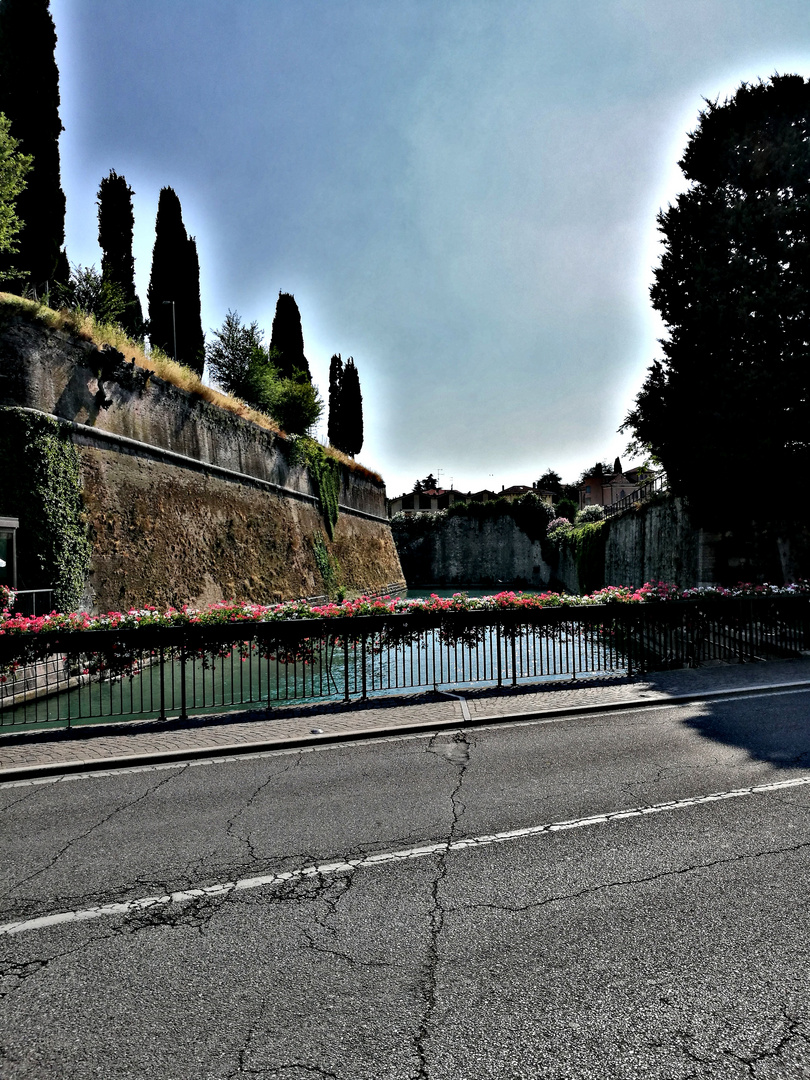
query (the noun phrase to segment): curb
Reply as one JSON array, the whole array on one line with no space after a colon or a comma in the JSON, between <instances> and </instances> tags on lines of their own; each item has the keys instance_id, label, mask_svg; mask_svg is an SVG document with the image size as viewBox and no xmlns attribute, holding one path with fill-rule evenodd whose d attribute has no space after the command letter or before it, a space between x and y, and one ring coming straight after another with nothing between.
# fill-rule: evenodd
<instances>
[{"instance_id":1,"label":"curb","mask_svg":"<svg viewBox=\"0 0 810 1080\"><path fill-rule=\"evenodd\" d=\"M271 751L356 742L399 735L404 736L432 731L473 727L479 728L523 721L547 720L551 722L569 716L582 716L678 705L731 697L754 696L776 692L802 691L810 689L810 679L796 682L768 684L744 688L732 688L665 697L643 697L585 705L572 705L559 708L471 717L462 698L463 719L374 727L356 731L340 731L299 737L162 751L19 766L0 770L0 784L79 773L104 771L143 765L167 764L224 757L243 756Z\"/></svg>"}]
</instances>

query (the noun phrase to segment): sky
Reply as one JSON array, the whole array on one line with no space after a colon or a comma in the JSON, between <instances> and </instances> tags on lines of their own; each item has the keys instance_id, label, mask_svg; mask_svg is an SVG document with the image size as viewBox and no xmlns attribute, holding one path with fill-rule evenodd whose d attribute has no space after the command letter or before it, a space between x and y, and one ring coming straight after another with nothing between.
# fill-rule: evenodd
<instances>
[{"instance_id":1,"label":"sky","mask_svg":"<svg viewBox=\"0 0 810 1080\"><path fill-rule=\"evenodd\" d=\"M354 0L51 0L60 75L62 184L67 198L66 247L70 263L100 266L96 201L99 182L112 169L125 176L134 194L136 285L145 308L159 189L174 187L200 255L203 326L209 336L231 309L269 334L279 291L293 293L301 312L306 356L325 401L330 355L354 356L362 386L365 442L357 459L382 475L393 498L431 472L444 486L466 491L531 483L549 468L570 482L595 461L623 457L629 436L618 431L665 333L647 296L660 253L655 216L685 188L677 163L706 99L723 101L740 84L780 72L810 76L810 6L803 0Z\"/></svg>"}]
</instances>

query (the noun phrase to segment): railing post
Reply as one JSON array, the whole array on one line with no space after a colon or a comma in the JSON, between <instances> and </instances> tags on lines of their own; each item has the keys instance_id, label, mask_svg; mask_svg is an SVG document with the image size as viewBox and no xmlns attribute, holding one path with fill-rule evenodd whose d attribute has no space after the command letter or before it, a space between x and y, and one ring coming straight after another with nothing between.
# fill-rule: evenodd
<instances>
[{"instance_id":1,"label":"railing post","mask_svg":"<svg viewBox=\"0 0 810 1080\"><path fill-rule=\"evenodd\" d=\"M499 689L502 688L502 657L501 650L502 646L501 623L500 619L496 619L496 645L497 667L497 685Z\"/></svg>"},{"instance_id":2,"label":"railing post","mask_svg":"<svg viewBox=\"0 0 810 1080\"><path fill-rule=\"evenodd\" d=\"M160 692L160 720L167 720L166 712L165 695L165 652L162 640L159 646L159 670Z\"/></svg>"},{"instance_id":3,"label":"railing post","mask_svg":"<svg viewBox=\"0 0 810 1080\"><path fill-rule=\"evenodd\" d=\"M631 617L629 612L623 611L619 620L624 622L625 639L626 643L627 667L628 678L633 676L632 636Z\"/></svg>"},{"instance_id":4,"label":"railing post","mask_svg":"<svg viewBox=\"0 0 810 1080\"><path fill-rule=\"evenodd\" d=\"M349 638L348 633L344 630L343 643L344 669L344 702L348 703L350 700L349 677Z\"/></svg>"},{"instance_id":5,"label":"railing post","mask_svg":"<svg viewBox=\"0 0 810 1080\"><path fill-rule=\"evenodd\" d=\"M184 629L182 636L180 648L180 695L181 699L179 719L184 720L188 719L188 714L186 700L186 667L187 651L186 634Z\"/></svg>"},{"instance_id":6,"label":"railing post","mask_svg":"<svg viewBox=\"0 0 810 1080\"><path fill-rule=\"evenodd\" d=\"M512 680L513 687L517 685L517 671L516 648L516 641L517 633L514 624L512 628L511 643Z\"/></svg>"},{"instance_id":7,"label":"railing post","mask_svg":"<svg viewBox=\"0 0 810 1080\"><path fill-rule=\"evenodd\" d=\"M361 678L362 682L362 692L361 696L363 701L367 699L367 684L366 661L366 650L367 632L364 628L362 632L361 657L362 669L362 674Z\"/></svg>"}]
</instances>

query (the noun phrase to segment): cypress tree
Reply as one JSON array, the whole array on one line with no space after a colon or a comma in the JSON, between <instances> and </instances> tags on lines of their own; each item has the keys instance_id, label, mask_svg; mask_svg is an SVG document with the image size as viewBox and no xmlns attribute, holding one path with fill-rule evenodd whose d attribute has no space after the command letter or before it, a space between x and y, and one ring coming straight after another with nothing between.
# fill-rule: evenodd
<instances>
[{"instance_id":1,"label":"cypress tree","mask_svg":"<svg viewBox=\"0 0 810 1080\"><path fill-rule=\"evenodd\" d=\"M102 179L98 193L99 244L102 250L102 281L120 289L125 301L125 308L120 319L121 326L131 337L143 338L144 328L141 305L135 291L134 276L134 260L132 252L134 217L132 202L133 192L123 176L118 176L112 169L108 176Z\"/></svg>"},{"instance_id":2,"label":"cypress tree","mask_svg":"<svg viewBox=\"0 0 810 1080\"><path fill-rule=\"evenodd\" d=\"M203 374L205 359L205 340L201 318L200 269L196 238L189 236L185 248L185 270L179 282L181 303L177 313L178 351L182 341L181 361L201 375Z\"/></svg>"},{"instance_id":3,"label":"cypress tree","mask_svg":"<svg viewBox=\"0 0 810 1080\"><path fill-rule=\"evenodd\" d=\"M282 378L296 378L301 381L312 381L308 362L305 356L300 312L292 294L280 292L272 327L270 348L276 355L274 361L277 365Z\"/></svg>"},{"instance_id":4,"label":"cypress tree","mask_svg":"<svg viewBox=\"0 0 810 1080\"><path fill-rule=\"evenodd\" d=\"M329 376L329 403L327 434L329 442L332 446L339 448L342 442L341 433L341 407L340 400L343 370L343 363L340 354L336 354L331 357Z\"/></svg>"},{"instance_id":5,"label":"cypress tree","mask_svg":"<svg viewBox=\"0 0 810 1080\"><path fill-rule=\"evenodd\" d=\"M204 367L204 335L202 330L199 282L199 263L195 238L189 238L182 220L182 213L179 198L171 187L161 189L158 206L150 281L148 291L149 333L151 344L174 356L176 335L176 359L201 375Z\"/></svg>"},{"instance_id":6,"label":"cypress tree","mask_svg":"<svg viewBox=\"0 0 810 1080\"><path fill-rule=\"evenodd\" d=\"M27 185L17 201L17 212L24 223L18 237L19 251L14 261L38 291L54 280L67 280L68 264L62 249L64 239L65 197L61 187L58 139L63 128L59 116L59 81L55 57L56 35L48 0L0 0L0 110L11 121L11 135L19 141L21 152L33 156L33 167L27 178ZM11 267L9 256L3 255L0 265L0 279Z\"/></svg>"},{"instance_id":7,"label":"cypress tree","mask_svg":"<svg viewBox=\"0 0 810 1080\"><path fill-rule=\"evenodd\" d=\"M349 357L343 370L340 398L340 406L342 450L353 457L360 452L364 441L362 399L359 377L353 358Z\"/></svg>"}]
</instances>

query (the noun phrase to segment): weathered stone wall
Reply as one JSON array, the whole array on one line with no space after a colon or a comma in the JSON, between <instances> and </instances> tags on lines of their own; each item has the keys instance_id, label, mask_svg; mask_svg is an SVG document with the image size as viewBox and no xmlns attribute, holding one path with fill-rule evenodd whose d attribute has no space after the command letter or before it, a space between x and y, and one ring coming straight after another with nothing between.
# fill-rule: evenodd
<instances>
[{"instance_id":1,"label":"weathered stone wall","mask_svg":"<svg viewBox=\"0 0 810 1080\"><path fill-rule=\"evenodd\" d=\"M422 534L404 542L395 531L400 558L406 580L412 586L428 585L447 586L478 583L484 585L517 584L535 587L545 586L552 576L552 571L543 556L540 542L532 539L518 527L511 517L505 515L497 518L481 521L460 516L441 519L436 528L427 530Z\"/></svg>"},{"instance_id":2,"label":"weathered stone wall","mask_svg":"<svg viewBox=\"0 0 810 1080\"><path fill-rule=\"evenodd\" d=\"M715 537L693 526L683 501L680 497L667 499L618 516L607 523L608 533L605 556L605 585L627 584L636 588L648 581L661 580L674 583L684 588L713 583L715 570L713 544Z\"/></svg>"},{"instance_id":3,"label":"weathered stone wall","mask_svg":"<svg viewBox=\"0 0 810 1080\"><path fill-rule=\"evenodd\" d=\"M224 599L248 599L265 602L323 594L324 588L314 555L313 538L319 532L325 539L323 521L317 506L199 472L189 472L175 466L106 450L79 448L93 557L84 605L91 610L123 609L148 601L157 605L201 604ZM377 591L403 579L390 531L377 522L342 513L338 520L331 552L339 561L344 581L354 592Z\"/></svg>"},{"instance_id":4,"label":"weathered stone wall","mask_svg":"<svg viewBox=\"0 0 810 1080\"><path fill-rule=\"evenodd\" d=\"M291 465L288 439L223 410L71 334L46 329L17 318L0 330L0 405L28 408L60 418L80 453L83 493L92 557L83 604L90 610L106 610L142 604L192 604L231 598L261 602L324 594L326 589L314 555L316 542L340 565L336 578L352 594L404 587L404 579L385 513L385 484L368 472L341 467L340 512L333 539L328 541L314 483L304 465Z\"/></svg>"},{"instance_id":5,"label":"weathered stone wall","mask_svg":"<svg viewBox=\"0 0 810 1080\"><path fill-rule=\"evenodd\" d=\"M99 350L93 343L63 331L48 329L17 318L0 331L0 405L29 407L51 415L157 447L305 493L315 494L306 468L289 464L289 440L220 408L126 361L112 350ZM341 503L384 518L386 511L384 485L366 473L341 467Z\"/></svg>"},{"instance_id":6,"label":"weathered stone wall","mask_svg":"<svg viewBox=\"0 0 810 1080\"><path fill-rule=\"evenodd\" d=\"M606 533L603 585L638 587L649 581L663 580L685 588L715 583L717 537L693 526L683 500L669 497L624 513L606 521L604 526ZM579 569L571 545L562 543L556 571L557 578L570 592L579 592Z\"/></svg>"},{"instance_id":7,"label":"weathered stone wall","mask_svg":"<svg viewBox=\"0 0 810 1080\"><path fill-rule=\"evenodd\" d=\"M508 583L537 587L561 587L573 593L581 592L582 572L572 545L563 543L553 552L542 550L540 542L529 538L509 516L481 521L465 517L454 517L428 522L401 534L394 526L394 533L406 579L411 586ZM604 585L626 585L637 587L651 580L667 580L684 588L715 582L715 557L718 538L693 527L682 499L671 498L631 511L605 522L604 564L587 566L588 592Z\"/></svg>"}]
</instances>

